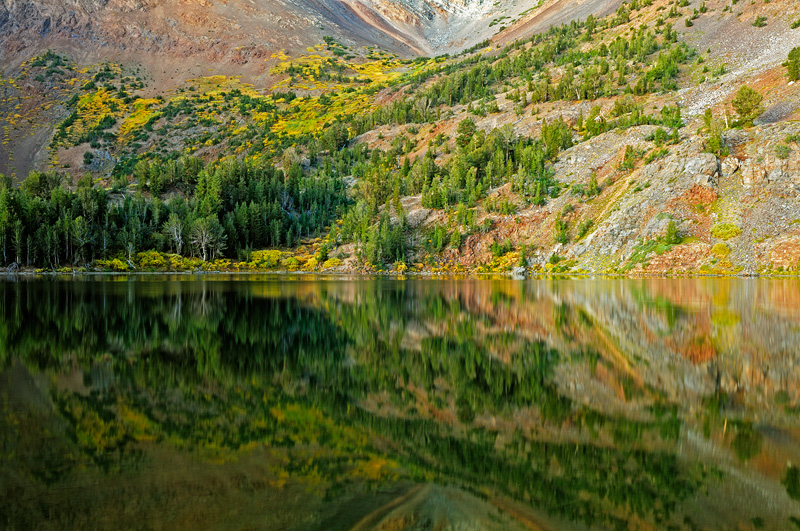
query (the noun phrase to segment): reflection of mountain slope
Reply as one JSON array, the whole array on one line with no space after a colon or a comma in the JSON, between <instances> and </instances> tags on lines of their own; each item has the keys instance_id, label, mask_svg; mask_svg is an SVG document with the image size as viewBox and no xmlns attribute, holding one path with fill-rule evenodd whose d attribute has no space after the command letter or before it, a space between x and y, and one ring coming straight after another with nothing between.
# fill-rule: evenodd
<instances>
[{"instance_id":1,"label":"reflection of mountain slope","mask_svg":"<svg viewBox=\"0 0 800 531\"><path fill-rule=\"evenodd\" d=\"M351 531L362 531L396 529L449 529L468 528L490 530L522 530L530 527L514 522L508 515L502 513L488 503L463 491L449 487L442 487L435 485L420 485L366 516L353 527Z\"/></svg>"},{"instance_id":2,"label":"reflection of mountain slope","mask_svg":"<svg viewBox=\"0 0 800 531\"><path fill-rule=\"evenodd\" d=\"M485 316L496 330L513 330L524 336L545 341L562 351L596 350L618 371L678 400L693 396L698 399L714 392L719 375L721 390L732 395L739 394L747 406L758 409L762 400L782 391L791 393L800 386L800 371L795 366L796 345L800 343L798 307L789 302L797 287L787 280L755 281L689 279L685 280L532 282L527 285L511 281L496 281L490 289L480 284L460 286L454 283L452 292L443 287L444 297L461 300L467 310ZM775 300L775 293L781 294L780 300Z\"/></svg>"},{"instance_id":3,"label":"reflection of mountain slope","mask_svg":"<svg viewBox=\"0 0 800 531\"><path fill-rule=\"evenodd\" d=\"M230 502L244 495L240 516L249 522L257 492L286 498L293 512L308 507L302 528L316 528L345 515L366 529L491 520L495 504L522 523L542 521L528 505L551 516L604 527L641 518L651 524L679 521L705 486L730 510L720 521L730 523L757 516L721 487L719 470L740 483L737 492L782 505L774 519L789 514L780 482L786 462L800 460L794 427L793 396L740 379L738 388L730 387L735 369L745 376L749 350L733 350L734 343L765 348L795 322L789 309L758 308L773 324L752 317L746 304L770 293L770 283L699 281L607 281L535 282L459 280L320 280L265 277L236 282L217 275L199 280L191 277L157 278L8 283L0 287L0 358L7 369L0 381L0 391L13 397L10 413L0 415L11 445L41 439L50 422L57 437L42 446L26 443L31 452L11 452L3 467L25 471L47 454L59 485L92 483L92 474L122 474L99 483L109 495L121 492L156 510L164 505L148 495L159 483L148 466L173 459L183 468L187 452L203 462L196 471ZM29 488L47 498L59 523L71 515L44 479L20 475L3 489ZM704 333L719 347L716 358L698 363L683 356L679 345ZM188 470L175 487L163 487L166 500L182 499L200 481ZM72 501L90 521L101 514L92 486ZM1 514L42 514L14 496L2 496ZM407 491L408 482L451 484L484 495L489 503L479 502L459 490L436 487ZM776 347L763 363L789 366L792 357ZM8 383L36 380L39 393ZM736 322L753 321L741 336ZM52 414L33 415L43 404ZM386 497L365 496L376 488ZM225 467L209 471L209 462Z\"/></svg>"}]
</instances>

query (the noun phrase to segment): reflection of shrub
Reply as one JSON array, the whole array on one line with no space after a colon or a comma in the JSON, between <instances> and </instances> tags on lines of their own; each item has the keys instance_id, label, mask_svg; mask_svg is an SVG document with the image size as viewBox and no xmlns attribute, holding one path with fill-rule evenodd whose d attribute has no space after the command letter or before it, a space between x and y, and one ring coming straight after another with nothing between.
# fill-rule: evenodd
<instances>
[{"instance_id":1,"label":"reflection of shrub","mask_svg":"<svg viewBox=\"0 0 800 531\"><path fill-rule=\"evenodd\" d=\"M800 500L800 468L790 464L787 467L786 475L782 483L783 483L790 498L794 500Z\"/></svg>"},{"instance_id":2,"label":"reflection of shrub","mask_svg":"<svg viewBox=\"0 0 800 531\"><path fill-rule=\"evenodd\" d=\"M457 414L459 421L465 424L471 423L475 419L475 414L469 401L465 396L460 396L456 402Z\"/></svg>"},{"instance_id":3,"label":"reflection of shrub","mask_svg":"<svg viewBox=\"0 0 800 531\"><path fill-rule=\"evenodd\" d=\"M712 237L719 239L726 240L739 236L742 232L741 228L731 223L726 223L718 223L713 226L711 230Z\"/></svg>"},{"instance_id":4,"label":"reflection of shrub","mask_svg":"<svg viewBox=\"0 0 800 531\"><path fill-rule=\"evenodd\" d=\"M738 425L736 435L732 443L732 448L740 461L746 461L758 455L761 451L762 439L761 433L754 429L752 424L746 423Z\"/></svg>"}]
</instances>

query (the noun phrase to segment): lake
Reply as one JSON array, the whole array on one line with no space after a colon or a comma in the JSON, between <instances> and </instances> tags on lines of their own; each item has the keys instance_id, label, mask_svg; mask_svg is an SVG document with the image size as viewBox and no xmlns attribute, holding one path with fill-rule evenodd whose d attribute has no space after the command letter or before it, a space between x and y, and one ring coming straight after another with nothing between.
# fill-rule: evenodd
<instances>
[{"instance_id":1,"label":"lake","mask_svg":"<svg viewBox=\"0 0 800 531\"><path fill-rule=\"evenodd\" d=\"M783 529L800 527L800 379L800 279L524 280L354 278L263 275L138 275L0 279L0 527L9 529Z\"/></svg>"}]
</instances>

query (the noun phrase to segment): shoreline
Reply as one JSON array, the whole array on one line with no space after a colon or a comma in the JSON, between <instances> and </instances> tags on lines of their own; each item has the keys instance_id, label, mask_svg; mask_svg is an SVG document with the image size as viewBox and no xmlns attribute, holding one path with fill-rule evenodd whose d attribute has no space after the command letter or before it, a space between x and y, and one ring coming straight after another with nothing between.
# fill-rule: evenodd
<instances>
[{"instance_id":1,"label":"shoreline","mask_svg":"<svg viewBox=\"0 0 800 531\"><path fill-rule=\"evenodd\" d=\"M553 273L527 272L523 274L516 274L509 272L449 272L413 271L409 272L383 271L304 271L279 270L245 271L206 270L186 271L83 271L78 270L64 271L32 271L28 270L12 271L1 270L0 279L10 279L15 277L38 278L49 278L61 276L80 277L108 277L169 275L184 276L217 276L221 275L242 276L250 276L263 275L279 277L310 277L347 278L351 277L364 278L408 279L421 278L475 279L479 280L498 279L518 280L575 279L625 279L629 280L662 279L701 279L705 278L724 279L800 279L800 272L788 273L754 273L742 274L696 273L677 274L673 273L654 274L620 274L604 272L591 272L573 273L565 272Z\"/></svg>"}]
</instances>

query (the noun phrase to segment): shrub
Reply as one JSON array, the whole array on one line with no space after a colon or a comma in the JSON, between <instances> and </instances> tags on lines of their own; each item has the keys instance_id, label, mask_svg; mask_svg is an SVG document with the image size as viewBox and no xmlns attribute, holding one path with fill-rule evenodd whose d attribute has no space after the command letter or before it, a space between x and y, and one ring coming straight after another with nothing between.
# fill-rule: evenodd
<instances>
[{"instance_id":1,"label":"shrub","mask_svg":"<svg viewBox=\"0 0 800 531\"><path fill-rule=\"evenodd\" d=\"M316 269L318 265L318 262L316 258L312 257L303 265L302 270L305 271L311 271Z\"/></svg>"},{"instance_id":2,"label":"shrub","mask_svg":"<svg viewBox=\"0 0 800 531\"><path fill-rule=\"evenodd\" d=\"M289 269L295 269L301 265L301 262L295 257L291 257L281 261L281 265L286 268Z\"/></svg>"},{"instance_id":3,"label":"shrub","mask_svg":"<svg viewBox=\"0 0 800 531\"><path fill-rule=\"evenodd\" d=\"M560 218L556 220L554 227L554 240L556 243L567 244L569 241L569 225L567 221Z\"/></svg>"},{"instance_id":4,"label":"shrub","mask_svg":"<svg viewBox=\"0 0 800 531\"><path fill-rule=\"evenodd\" d=\"M594 223L592 219L585 219L578 227L577 239L581 239L588 234L592 227L593 227Z\"/></svg>"},{"instance_id":5,"label":"shrub","mask_svg":"<svg viewBox=\"0 0 800 531\"><path fill-rule=\"evenodd\" d=\"M712 249L712 253L716 256L721 257L719 258L726 257L731 252L731 248L727 244L723 243L716 243Z\"/></svg>"},{"instance_id":6,"label":"shrub","mask_svg":"<svg viewBox=\"0 0 800 531\"><path fill-rule=\"evenodd\" d=\"M322 269L327 269L336 267L340 266L342 262L339 258L329 258L329 259L325 261L322 265Z\"/></svg>"},{"instance_id":7,"label":"shrub","mask_svg":"<svg viewBox=\"0 0 800 531\"><path fill-rule=\"evenodd\" d=\"M463 236L461 232L456 229L452 234L450 240L450 244L453 248L457 249L461 247Z\"/></svg>"},{"instance_id":8,"label":"shrub","mask_svg":"<svg viewBox=\"0 0 800 531\"><path fill-rule=\"evenodd\" d=\"M766 22L767 18L764 16L760 15L756 17L756 18L752 24L752 26L760 28L766 26Z\"/></svg>"},{"instance_id":9,"label":"shrub","mask_svg":"<svg viewBox=\"0 0 800 531\"><path fill-rule=\"evenodd\" d=\"M783 160L788 158L791 153L791 149L788 145L784 144L780 144L775 147L775 153L778 158Z\"/></svg>"},{"instance_id":10,"label":"shrub","mask_svg":"<svg viewBox=\"0 0 800 531\"><path fill-rule=\"evenodd\" d=\"M428 238L428 246L430 250L437 253L444 249L449 244L449 237L446 226L441 225L437 225L430 230Z\"/></svg>"},{"instance_id":11,"label":"shrub","mask_svg":"<svg viewBox=\"0 0 800 531\"><path fill-rule=\"evenodd\" d=\"M679 244L681 240L680 236L678 232L677 226L675 221L670 221L668 225L665 238L665 242L669 245L675 245Z\"/></svg>"},{"instance_id":12,"label":"shrub","mask_svg":"<svg viewBox=\"0 0 800 531\"><path fill-rule=\"evenodd\" d=\"M114 271L120 272L124 272L130 270L127 264L118 259L114 259L109 263L109 267Z\"/></svg>"},{"instance_id":13,"label":"shrub","mask_svg":"<svg viewBox=\"0 0 800 531\"><path fill-rule=\"evenodd\" d=\"M754 120L763 113L763 96L757 91L747 86L742 86L737 93L732 102L732 106L740 117L742 125L748 126L753 124Z\"/></svg>"},{"instance_id":14,"label":"shrub","mask_svg":"<svg viewBox=\"0 0 800 531\"><path fill-rule=\"evenodd\" d=\"M496 241L493 242L490 247L491 254L496 258L504 255L514 250L514 246L510 240L507 239L501 244Z\"/></svg>"},{"instance_id":15,"label":"shrub","mask_svg":"<svg viewBox=\"0 0 800 531\"><path fill-rule=\"evenodd\" d=\"M154 250L138 253L136 257L140 268L146 270L163 270L167 266L167 262L163 256L158 252Z\"/></svg>"},{"instance_id":16,"label":"shrub","mask_svg":"<svg viewBox=\"0 0 800 531\"><path fill-rule=\"evenodd\" d=\"M711 235L715 238L723 240L728 240L737 237L741 234L742 230L741 228L731 223L718 223L713 226L711 230Z\"/></svg>"},{"instance_id":17,"label":"shrub","mask_svg":"<svg viewBox=\"0 0 800 531\"><path fill-rule=\"evenodd\" d=\"M282 256L282 252L277 250L265 250L261 251L255 251L251 253L250 267L256 269L269 269L277 266Z\"/></svg>"}]
</instances>

